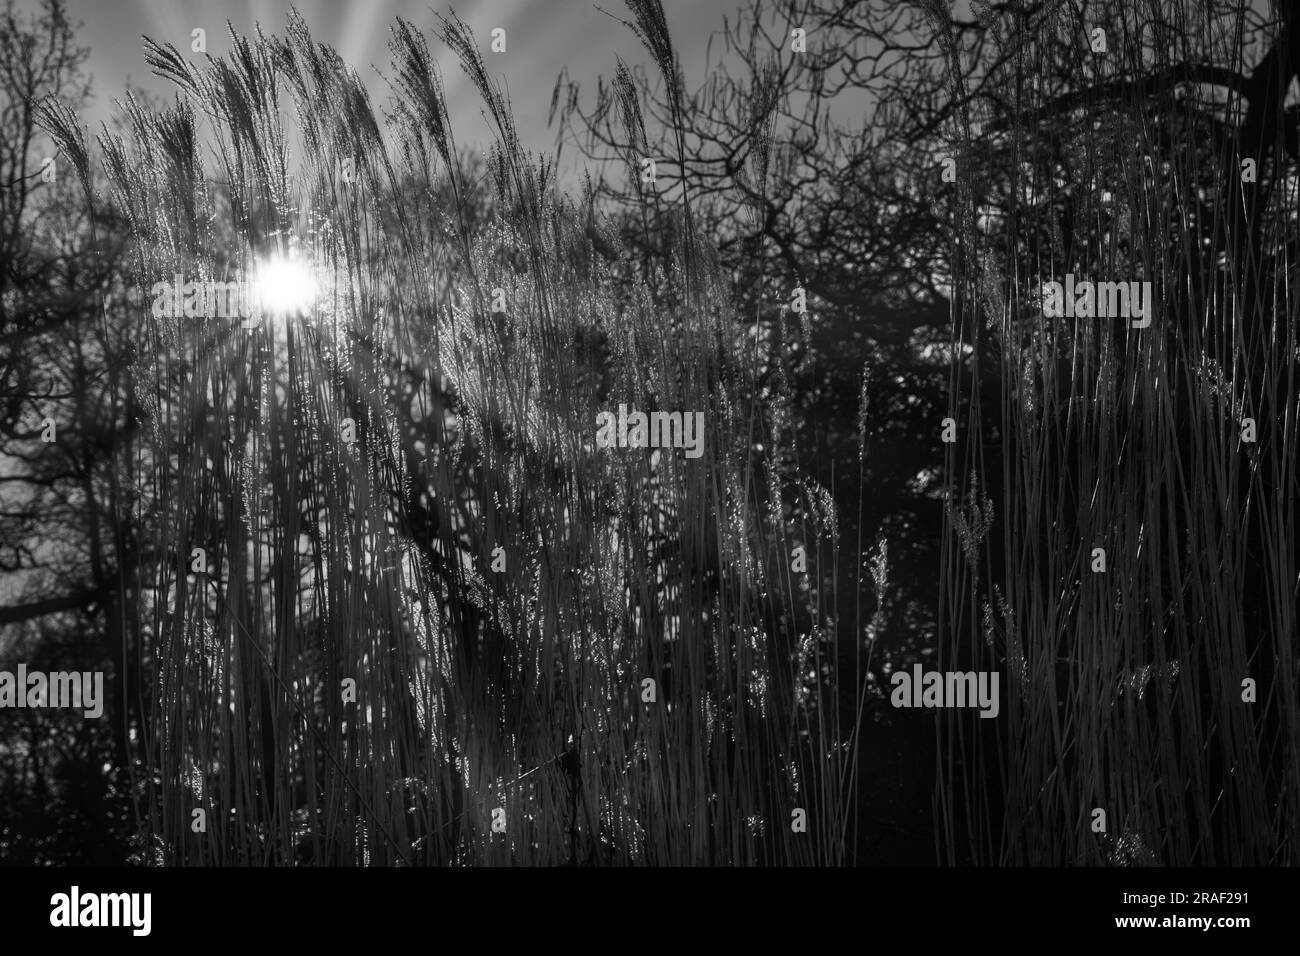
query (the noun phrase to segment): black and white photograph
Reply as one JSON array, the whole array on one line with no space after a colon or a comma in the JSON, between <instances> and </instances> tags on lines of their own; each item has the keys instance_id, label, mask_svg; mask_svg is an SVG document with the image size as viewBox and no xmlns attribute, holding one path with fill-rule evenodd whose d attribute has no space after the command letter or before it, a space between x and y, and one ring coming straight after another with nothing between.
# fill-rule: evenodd
<instances>
[{"instance_id":1,"label":"black and white photograph","mask_svg":"<svg viewBox=\"0 0 1300 956\"><path fill-rule=\"evenodd\" d=\"M15 947L207 940L224 947L388 934L405 913L511 933L597 939L584 920L610 917L630 944L703 946L691 924L712 912L774 946L782 913L829 932L857 910L913 943L974 945L977 921L1006 920L1008 937L1238 947L1285 931L1300 835L1300 0L0 0L0 928Z\"/></svg>"}]
</instances>

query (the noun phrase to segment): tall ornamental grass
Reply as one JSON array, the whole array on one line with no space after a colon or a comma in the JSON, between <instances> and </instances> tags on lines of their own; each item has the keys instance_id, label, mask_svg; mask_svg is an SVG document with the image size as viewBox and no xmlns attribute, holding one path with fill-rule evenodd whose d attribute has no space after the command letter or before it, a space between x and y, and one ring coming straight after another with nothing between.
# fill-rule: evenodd
<instances>
[{"instance_id":1,"label":"tall ornamental grass","mask_svg":"<svg viewBox=\"0 0 1300 956\"><path fill-rule=\"evenodd\" d=\"M692 222L689 195L671 200L676 239L657 275L634 270L586 195L572 200L556 183L553 166L521 149L508 105L462 21L442 20L437 35L481 94L497 140L484 162L490 210L453 139L441 76L425 35L401 19L392 27L391 106L377 108L358 75L293 16L284 36L232 37L231 53L195 66L168 45L147 43L148 63L177 88L175 105L157 111L125 101L126 133L97 136L104 189L74 116L51 102L44 123L81 172L90 202L128 214L136 297L133 384L149 416L126 481L141 542L127 628L145 678L134 768L147 859L170 864L804 864L845 862L853 736L836 705L837 669L817 578L791 570L791 549L826 553L834 516L802 519L788 462L789 416L783 397L755 383L761 349L732 312L725 284ZM250 329L237 317L155 315L155 283L244 281L275 261L310 265L321 292L305 311L271 315ZM597 447L596 415L619 408L705 413L702 451ZM666 72L676 63L658 4L634 4L636 29Z\"/></svg>"},{"instance_id":2,"label":"tall ornamental grass","mask_svg":"<svg viewBox=\"0 0 1300 956\"><path fill-rule=\"evenodd\" d=\"M1239 9L1235 28L1173 4L1161 16L1115 4L1081 18L1049 12L999 33L1009 99L1003 110L969 109L952 136L964 174L954 194L958 234L953 337L970 348L955 376L963 436L950 452L941 654L947 666L1001 671L1005 701L996 722L949 710L940 720L938 802L940 857L949 862L1056 865L1260 865L1293 863L1300 830L1300 711L1297 700L1297 297L1294 284L1295 162L1282 148L1295 123L1259 86L1246 98L1178 79L1177 64L1212 62L1251 75L1277 31L1247 47ZM1042 287L1069 274L1081 279L1151 282L1156 306L1146 328L1120 317L1048 317ZM1081 50L1071 69L1092 94L1060 97L1061 50ZM1089 30L1105 24L1109 50L1093 54ZM1245 157L1257 161L1257 181L1242 176ZM1140 32L1153 17L1169 30Z\"/></svg>"}]
</instances>

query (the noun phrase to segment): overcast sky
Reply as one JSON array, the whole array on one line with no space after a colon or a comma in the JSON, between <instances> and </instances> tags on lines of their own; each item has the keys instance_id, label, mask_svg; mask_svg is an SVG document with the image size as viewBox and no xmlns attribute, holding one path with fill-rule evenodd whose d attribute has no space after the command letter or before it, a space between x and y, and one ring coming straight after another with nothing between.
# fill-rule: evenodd
<instances>
[{"instance_id":1,"label":"overcast sky","mask_svg":"<svg viewBox=\"0 0 1300 956\"><path fill-rule=\"evenodd\" d=\"M439 0L301 0L296 4L317 40L333 46L368 82L379 106L389 95L374 66L388 72L390 25L398 14L424 29L447 82L449 107L458 145L489 142L491 133L481 114L480 100L446 48L432 37L435 10L445 14L453 9L475 30L489 68L509 92L522 142L529 149L551 151L556 135L546 124L555 77L564 69L583 86L583 106L593 103L597 76L612 77L618 55L630 64L649 64L646 52L631 31L608 14L631 20L624 0L600 0L601 11L591 0L473 0L452 4ZM93 131L113 114L112 100L121 96L127 82L170 98L174 90L151 74L142 56L141 34L173 44L186 55L201 61L199 54L190 54L191 31L200 26L207 31L207 53L220 56L229 52L228 19L240 34L251 34L258 22L266 33L282 32L293 2L278 0L68 0L72 18L84 23L77 36L92 51L88 67L94 78L95 105L85 119ZM664 6L689 88L703 82L708 39L739 8L739 0L665 0ZM490 32L495 26L507 29L507 53L489 55ZM37 0L20 0L19 8L35 9ZM566 153L564 166L571 167L577 158Z\"/></svg>"}]
</instances>

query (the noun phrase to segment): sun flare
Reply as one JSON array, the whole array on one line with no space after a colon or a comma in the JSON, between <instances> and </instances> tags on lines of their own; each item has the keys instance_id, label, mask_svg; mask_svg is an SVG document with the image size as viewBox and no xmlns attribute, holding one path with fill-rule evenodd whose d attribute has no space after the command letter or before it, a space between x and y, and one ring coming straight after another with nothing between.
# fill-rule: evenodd
<instances>
[{"instance_id":1,"label":"sun flare","mask_svg":"<svg viewBox=\"0 0 1300 956\"><path fill-rule=\"evenodd\" d=\"M276 255L256 265L253 275L252 290L254 300L265 315L276 318L283 318L309 312L319 297L320 287L311 265L303 260Z\"/></svg>"}]
</instances>

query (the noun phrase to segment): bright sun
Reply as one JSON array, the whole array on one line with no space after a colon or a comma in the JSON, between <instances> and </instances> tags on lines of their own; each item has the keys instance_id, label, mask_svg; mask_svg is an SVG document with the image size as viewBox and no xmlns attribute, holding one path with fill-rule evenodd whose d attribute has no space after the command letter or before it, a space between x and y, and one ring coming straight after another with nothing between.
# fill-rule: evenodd
<instances>
[{"instance_id":1,"label":"bright sun","mask_svg":"<svg viewBox=\"0 0 1300 956\"><path fill-rule=\"evenodd\" d=\"M264 314L274 318L283 318L310 311L319 295L319 285L309 264L301 260L276 255L256 265L253 277L253 298Z\"/></svg>"}]
</instances>

